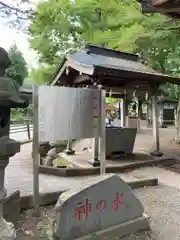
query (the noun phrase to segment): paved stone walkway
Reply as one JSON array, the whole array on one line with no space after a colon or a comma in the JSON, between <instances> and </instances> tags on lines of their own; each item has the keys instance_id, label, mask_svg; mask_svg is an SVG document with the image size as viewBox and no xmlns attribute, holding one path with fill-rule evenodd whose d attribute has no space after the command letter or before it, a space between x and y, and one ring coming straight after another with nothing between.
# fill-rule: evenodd
<instances>
[{"instance_id":1,"label":"paved stone walkway","mask_svg":"<svg viewBox=\"0 0 180 240\"><path fill-rule=\"evenodd\" d=\"M179 203L180 196L180 174L175 173L167 170L155 167L149 167L141 169L137 169L128 174L119 174L125 180L135 180L146 177L157 177L159 180L160 186L137 189L133 191L143 204L146 212L150 217L152 229L152 233L141 233L122 238L122 240L180 240L180 201ZM18 189L21 191L21 195L27 195L32 194L32 169L31 148L31 144L24 144L22 148L21 152L10 159L10 163L6 170L5 182L9 193ZM86 180L93 177L88 176L79 178L69 178L50 176L40 174L40 192L49 192L57 190L61 190L61 191L82 183ZM180 159L180 147L172 145L171 140L174 134L173 129L161 129L161 144L163 151L173 156L174 155ZM137 136L135 147L147 151L149 151L152 145L152 139L151 130L143 131Z\"/></svg>"},{"instance_id":2,"label":"paved stone walkway","mask_svg":"<svg viewBox=\"0 0 180 240\"><path fill-rule=\"evenodd\" d=\"M33 183L32 166L31 149L32 145L33 144L30 143L22 145L21 152L12 157L8 166L6 169L5 179L5 183L7 190L8 193L12 193L13 191L20 190L22 196L32 195L33 187ZM40 183L40 192L43 193L58 191L64 191L74 186L76 186L80 184L83 184L83 182L93 178L93 176L77 177L76 178L72 177L60 177L41 174L39 175ZM120 174L121 177L126 181L132 181L136 179L130 174L129 174Z\"/></svg>"},{"instance_id":3,"label":"paved stone walkway","mask_svg":"<svg viewBox=\"0 0 180 240\"><path fill-rule=\"evenodd\" d=\"M20 190L22 196L28 195L32 195L32 185L33 181L32 168L32 162L31 151L32 145L33 144L29 143L21 146L21 152L12 157L8 166L6 169L5 180L5 184L7 188L8 193L11 193L16 190ZM86 180L94 176L90 176L71 178L51 176L40 174L39 179L40 177L40 192L43 193L55 191L63 191L78 184L82 184ZM152 146L152 133L151 129L147 129L142 131L138 134L136 139L135 148L148 151ZM167 153L169 151L172 156L173 151L171 148L171 152L167 149L171 146L169 143L175 133L175 129L160 129L161 144L163 148ZM133 176L132 172L127 174L119 174L125 181L129 181L137 179L137 176ZM180 151L176 150L176 154L180 157ZM149 173L149 177L153 177L153 172ZM137 174L141 175L141 172L138 172ZM145 175L143 178L147 176Z\"/></svg>"}]
</instances>

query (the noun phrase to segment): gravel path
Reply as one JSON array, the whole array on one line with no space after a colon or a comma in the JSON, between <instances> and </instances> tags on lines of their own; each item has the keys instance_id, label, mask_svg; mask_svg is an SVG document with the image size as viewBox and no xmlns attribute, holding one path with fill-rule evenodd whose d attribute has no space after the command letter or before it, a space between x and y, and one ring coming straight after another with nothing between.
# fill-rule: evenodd
<instances>
[{"instance_id":1,"label":"gravel path","mask_svg":"<svg viewBox=\"0 0 180 240\"><path fill-rule=\"evenodd\" d=\"M179 240L180 238L180 190L176 188L167 186L167 185L160 184L158 187L151 187L140 189L134 190L135 195L139 198L143 205L144 205L145 211L150 217L151 226L152 230L151 232L139 233L135 235L132 235L128 237L121 238L121 240L175 240Z\"/></svg>"}]
</instances>

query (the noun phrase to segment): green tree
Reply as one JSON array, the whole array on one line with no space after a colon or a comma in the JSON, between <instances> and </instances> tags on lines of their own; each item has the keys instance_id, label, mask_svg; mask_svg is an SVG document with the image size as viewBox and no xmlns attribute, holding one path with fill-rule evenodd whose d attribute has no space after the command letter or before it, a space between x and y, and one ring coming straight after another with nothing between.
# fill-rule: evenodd
<instances>
[{"instance_id":1,"label":"green tree","mask_svg":"<svg viewBox=\"0 0 180 240\"><path fill-rule=\"evenodd\" d=\"M52 64L57 62L60 56L70 52L80 47L85 43L90 43L104 45L116 49L122 49L126 47L126 50L131 50L133 48L136 36L143 33L144 29L141 25L144 16L134 7L124 2L120 2L116 0L112 0L110 3L106 0L102 1L94 0L78 0L74 2L70 0L50 0L38 4L36 12L29 30L30 30L31 40L31 46L39 53L41 61ZM133 5L137 5L135 0ZM127 37L123 37L125 33ZM127 49L130 45L131 49Z\"/></svg>"},{"instance_id":2,"label":"green tree","mask_svg":"<svg viewBox=\"0 0 180 240\"><path fill-rule=\"evenodd\" d=\"M16 45L17 44L13 44L10 48L8 52L10 60L11 60L11 66L7 69L7 73L6 74L15 81L20 86L22 85L24 80L27 76L28 75L28 71L27 64L24 58L22 53L19 50Z\"/></svg>"},{"instance_id":3,"label":"green tree","mask_svg":"<svg viewBox=\"0 0 180 240\"><path fill-rule=\"evenodd\" d=\"M30 72L29 76L32 80L33 83L40 84L44 84L49 83L52 78L53 74L55 70L55 66L46 65L36 69L32 69Z\"/></svg>"},{"instance_id":4,"label":"green tree","mask_svg":"<svg viewBox=\"0 0 180 240\"><path fill-rule=\"evenodd\" d=\"M169 20L165 17L158 14L147 16L143 15L140 10L140 6L136 0L130 1L123 1L113 0L110 2L107 0L78 0L74 1L68 0L49 0L38 4L35 15L29 29L31 38L31 46L39 53L41 61L52 64L57 63L59 57L80 47L85 43L89 43L96 44L119 50L143 54L146 58L148 54L154 50L148 47L153 43L153 48L155 49L157 45L160 46L159 40L163 37L164 41L163 44L167 44L169 40L175 39L174 35L179 35L178 30L173 34L172 31L168 31L168 28L177 27L176 21Z\"/></svg>"},{"instance_id":5,"label":"green tree","mask_svg":"<svg viewBox=\"0 0 180 240\"><path fill-rule=\"evenodd\" d=\"M180 31L179 33L180 22L166 17L159 14L154 14L142 15L139 3L135 0L130 1L120 0L74 0L48 0L38 4L35 14L29 29L31 40L31 45L38 53L42 62L49 64L57 64L61 56L79 48L86 43L96 44L118 50L128 52L140 54L145 64L151 67L155 70L162 73L178 76L180 72L179 67ZM167 84L166 88L169 94L176 92L176 96L180 99L180 93L179 88Z\"/></svg>"}]
</instances>

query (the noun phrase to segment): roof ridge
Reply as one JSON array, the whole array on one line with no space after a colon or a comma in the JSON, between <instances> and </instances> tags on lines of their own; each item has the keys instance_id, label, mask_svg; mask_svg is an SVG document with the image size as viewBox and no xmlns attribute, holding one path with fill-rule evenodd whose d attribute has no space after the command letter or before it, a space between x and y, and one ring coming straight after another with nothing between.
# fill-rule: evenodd
<instances>
[{"instance_id":1,"label":"roof ridge","mask_svg":"<svg viewBox=\"0 0 180 240\"><path fill-rule=\"evenodd\" d=\"M82 49L86 51L86 53L91 54L91 53L103 55L109 57L114 57L116 58L129 60L134 61L141 61L139 55L130 53L122 52L117 50L113 50L108 48L105 48L101 46L91 45L89 44L85 46L86 47Z\"/></svg>"}]
</instances>

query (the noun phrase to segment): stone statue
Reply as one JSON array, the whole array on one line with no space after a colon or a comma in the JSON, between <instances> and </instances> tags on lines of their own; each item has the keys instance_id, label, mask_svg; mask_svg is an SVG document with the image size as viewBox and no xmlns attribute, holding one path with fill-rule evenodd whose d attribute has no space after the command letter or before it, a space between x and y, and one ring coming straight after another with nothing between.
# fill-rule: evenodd
<instances>
[{"instance_id":1,"label":"stone statue","mask_svg":"<svg viewBox=\"0 0 180 240\"><path fill-rule=\"evenodd\" d=\"M27 107L29 103L21 98L18 87L14 81L6 76L6 69L10 66L11 62L5 49L0 48L0 240L14 240L16 237L16 232L12 223L7 223L3 216L3 201L6 196L6 190L4 186L4 176L5 168L9 162L9 157L11 157L20 151L20 143L16 141L9 138L10 120L10 112L11 108L23 108Z\"/></svg>"}]
</instances>

